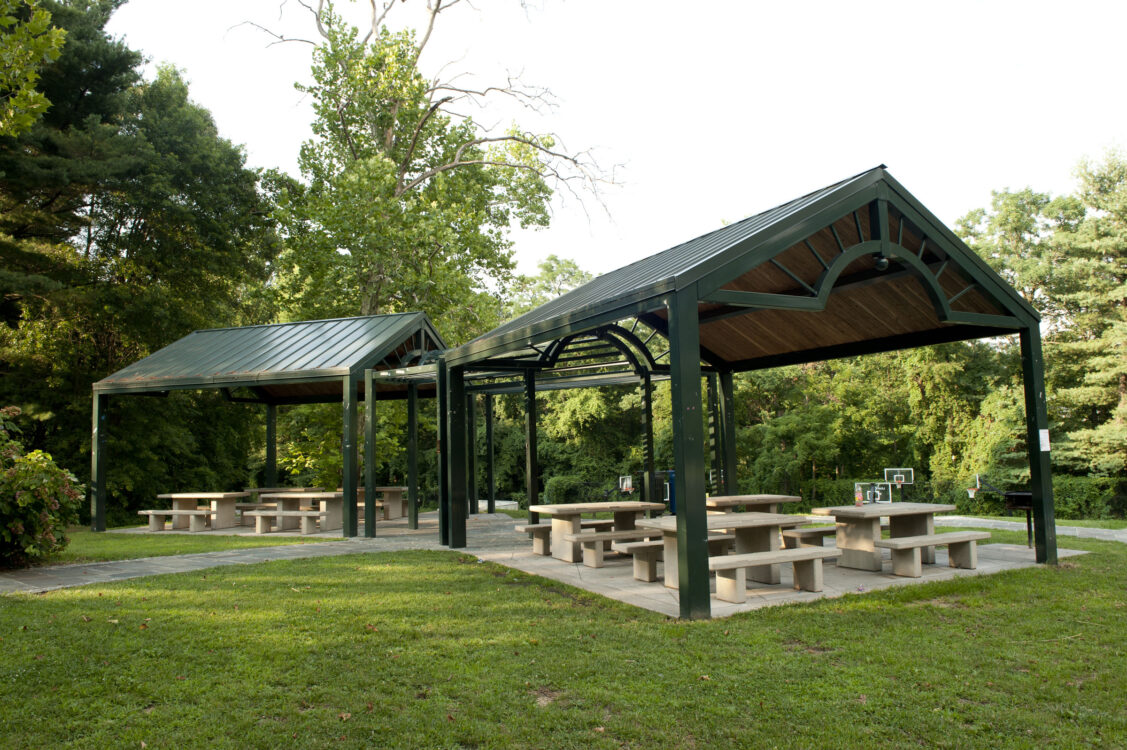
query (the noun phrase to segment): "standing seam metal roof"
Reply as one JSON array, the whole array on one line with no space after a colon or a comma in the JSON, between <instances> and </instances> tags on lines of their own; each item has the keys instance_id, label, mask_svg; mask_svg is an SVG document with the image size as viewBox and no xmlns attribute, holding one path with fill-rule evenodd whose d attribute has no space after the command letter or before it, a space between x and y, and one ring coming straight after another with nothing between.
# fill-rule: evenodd
<instances>
[{"instance_id":1,"label":"standing seam metal roof","mask_svg":"<svg viewBox=\"0 0 1127 750\"><path fill-rule=\"evenodd\" d=\"M277 379L295 380L338 377L354 372L379 351L398 346L414 331L425 327L433 340L444 346L424 313L405 313L251 326L236 328L198 330L95 383L94 390L158 390L163 386L188 387L237 382L253 383Z\"/></svg>"}]
</instances>

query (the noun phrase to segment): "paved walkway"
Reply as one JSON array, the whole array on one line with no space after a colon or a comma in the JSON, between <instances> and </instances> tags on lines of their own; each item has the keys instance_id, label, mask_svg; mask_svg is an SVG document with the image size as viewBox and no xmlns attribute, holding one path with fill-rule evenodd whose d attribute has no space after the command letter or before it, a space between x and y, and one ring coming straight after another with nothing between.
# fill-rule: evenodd
<instances>
[{"instance_id":1,"label":"paved walkway","mask_svg":"<svg viewBox=\"0 0 1127 750\"><path fill-rule=\"evenodd\" d=\"M219 566L409 549L446 550L437 539L437 513L420 515L420 531L406 533L384 524L387 534L373 539L359 538L328 542L274 546L105 562L41 567L0 573L0 593L40 593L53 590L96 583L105 583L152 575L191 572ZM525 535L513 533L514 520L505 514L472 516L467 525L468 547L463 551L501 562L515 554L521 558L529 545ZM1025 529L1024 522L979 519L961 516L944 516L940 524L946 526L967 526L1020 531ZM1115 530L1058 526L1057 535L1127 542L1127 529ZM549 561L548 570L559 563L549 557L529 562L543 565L545 560ZM565 566L576 569L577 576L585 573L577 566Z\"/></svg>"}]
</instances>

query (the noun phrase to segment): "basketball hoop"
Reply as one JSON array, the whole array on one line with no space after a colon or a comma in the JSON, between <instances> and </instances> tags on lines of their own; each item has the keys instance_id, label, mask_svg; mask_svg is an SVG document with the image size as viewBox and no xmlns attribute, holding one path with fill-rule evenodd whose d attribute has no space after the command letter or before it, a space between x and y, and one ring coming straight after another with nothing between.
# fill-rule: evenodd
<instances>
[{"instance_id":1,"label":"basketball hoop","mask_svg":"<svg viewBox=\"0 0 1127 750\"><path fill-rule=\"evenodd\" d=\"M971 487L966 490L969 498L973 500L975 497L975 495L979 488L975 487Z\"/></svg>"}]
</instances>

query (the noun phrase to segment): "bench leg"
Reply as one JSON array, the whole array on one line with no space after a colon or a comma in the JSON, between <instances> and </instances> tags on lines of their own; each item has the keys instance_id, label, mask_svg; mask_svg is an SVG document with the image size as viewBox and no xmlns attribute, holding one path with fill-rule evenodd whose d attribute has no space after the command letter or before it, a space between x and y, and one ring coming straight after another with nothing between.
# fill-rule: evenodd
<instances>
[{"instance_id":1,"label":"bench leg","mask_svg":"<svg viewBox=\"0 0 1127 750\"><path fill-rule=\"evenodd\" d=\"M200 532L205 530L206 525L205 521L206 517L201 515L191 515L189 518L189 530L193 532Z\"/></svg>"},{"instance_id":2,"label":"bench leg","mask_svg":"<svg viewBox=\"0 0 1127 750\"><path fill-rule=\"evenodd\" d=\"M633 575L635 580L647 582L653 582L657 580L657 561L660 551L659 549L649 549L647 550L641 550L633 553Z\"/></svg>"},{"instance_id":3,"label":"bench leg","mask_svg":"<svg viewBox=\"0 0 1127 750\"><path fill-rule=\"evenodd\" d=\"M715 556L722 556L728 553L732 540L728 539L711 539L707 541L708 549L708 553L710 557Z\"/></svg>"},{"instance_id":4,"label":"bench leg","mask_svg":"<svg viewBox=\"0 0 1127 750\"><path fill-rule=\"evenodd\" d=\"M316 532L316 517L300 517L300 533L303 535L312 534Z\"/></svg>"},{"instance_id":5,"label":"bench leg","mask_svg":"<svg viewBox=\"0 0 1127 750\"><path fill-rule=\"evenodd\" d=\"M976 569L977 565L977 555L976 542L973 540L965 542L953 543L948 545L949 563L950 567L970 569Z\"/></svg>"},{"instance_id":6,"label":"bench leg","mask_svg":"<svg viewBox=\"0 0 1127 750\"><path fill-rule=\"evenodd\" d=\"M269 516L259 516L255 516L255 534L265 534L270 532L271 528L271 521Z\"/></svg>"},{"instance_id":7,"label":"bench leg","mask_svg":"<svg viewBox=\"0 0 1127 750\"><path fill-rule=\"evenodd\" d=\"M550 529L546 526L546 532L533 532L533 551L535 555L551 556L551 544Z\"/></svg>"},{"instance_id":8,"label":"bench leg","mask_svg":"<svg viewBox=\"0 0 1127 750\"><path fill-rule=\"evenodd\" d=\"M157 514L150 514L148 517L148 531L153 532L164 531L165 520L164 516Z\"/></svg>"},{"instance_id":9,"label":"bench leg","mask_svg":"<svg viewBox=\"0 0 1127 750\"><path fill-rule=\"evenodd\" d=\"M600 568L604 566L604 545L603 541L595 540L597 541L583 543L583 562L586 567L596 568Z\"/></svg>"},{"instance_id":10,"label":"bench leg","mask_svg":"<svg viewBox=\"0 0 1127 750\"><path fill-rule=\"evenodd\" d=\"M719 600L734 603L742 603L746 601L746 568L737 568L730 570L722 570L716 572L716 595Z\"/></svg>"},{"instance_id":11,"label":"bench leg","mask_svg":"<svg viewBox=\"0 0 1127 750\"><path fill-rule=\"evenodd\" d=\"M794 588L800 590L819 592L823 590L823 572L822 559L818 558L813 560L795 561L793 565Z\"/></svg>"},{"instance_id":12,"label":"bench leg","mask_svg":"<svg viewBox=\"0 0 1127 750\"><path fill-rule=\"evenodd\" d=\"M918 578L922 576L921 555L921 549L917 547L903 550L892 550L891 553L893 569L893 574L897 576Z\"/></svg>"}]
</instances>

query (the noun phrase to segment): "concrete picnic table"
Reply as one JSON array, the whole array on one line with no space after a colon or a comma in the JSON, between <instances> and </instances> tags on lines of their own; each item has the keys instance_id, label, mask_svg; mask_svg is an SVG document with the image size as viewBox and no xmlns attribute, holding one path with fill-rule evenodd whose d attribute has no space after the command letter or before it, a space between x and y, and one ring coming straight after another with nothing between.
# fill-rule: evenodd
<instances>
[{"instance_id":1,"label":"concrete picnic table","mask_svg":"<svg viewBox=\"0 0 1127 750\"><path fill-rule=\"evenodd\" d=\"M881 571L883 566L881 552L873 543L881 538L881 517L888 517L890 537L901 537L934 534L934 514L956 511L956 505L907 502L894 502L824 507L812 509L812 515L833 516L837 522L836 545L841 554L837 566L864 570ZM934 563L935 557L934 546L921 549L922 563Z\"/></svg>"},{"instance_id":2,"label":"concrete picnic table","mask_svg":"<svg viewBox=\"0 0 1127 750\"><path fill-rule=\"evenodd\" d=\"M529 508L530 512L551 516L552 529L551 534L551 552L553 557L568 562L578 562L582 557L579 543L565 541L564 536L570 534L579 534L582 530L581 515L586 514L604 512L612 513L614 520L613 530L618 531L634 529L638 518L648 511L665 510L665 504L639 501L611 501L579 503L534 505Z\"/></svg>"},{"instance_id":3,"label":"concrete picnic table","mask_svg":"<svg viewBox=\"0 0 1127 750\"><path fill-rule=\"evenodd\" d=\"M407 499L406 494L409 489L405 486L374 486L373 491L380 493L383 506L383 520L389 520L400 518L407 514Z\"/></svg>"},{"instance_id":4,"label":"concrete picnic table","mask_svg":"<svg viewBox=\"0 0 1127 750\"><path fill-rule=\"evenodd\" d=\"M178 492L172 493L158 494L158 499L166 499L171 500L173 510L192 510L198 507L199 501L208 501L211 509L211 525L212 529L230 528L235 526L235 505L238 500L250 496L245 492ZM185 516L173 516L172 521L172 529L178 529L188 528L190 520Z\"/></svg>"},{"instance_id":5,"label":"concrete picnic table","mask_svg":"<svg viewBox=\"0 0 1127 750\"><path fill-rule=\"evenodd\" d=\"M244 488L244 491L250 494L253 502L260 502L262 494L288 493L301 492L317 492L322 490L318 487L272 487L270 488ZM299 525L298 519L294 518L284 518L281 527L284 530L290 530L297 529Z\"/></svg>"},{"instance_id":6,"label":"concrete picnic table","mask_svg":"<svg viewBox=\"0 0 1127 750\"><path fill-rule=\"evenodd\" d=\"M288 511L299 510L302 501L316 501L321 512L326 513L321 522L320 531L325 531L343 528L343 493L323 491L291 492L263 493L259 499L265 502L275 502L279 510ZM279 523L279 527L285 529L285 525Z\"/></svg>"},{"instance_id":7,"label":"concrete picnic table","mask_svg":"<svg viewBox=\"0 0 1127 750\"><path fill-rule=\"evenodd\" d=\"M780 533L782 528L797 526L807 522L805 516L758 512L735 512L705 516L707 531L731 530L735 538L734 554L773 551L780 549ZM638 527L662 530L664 546L664 583L667 588L679 588L677 529L677 516L664 516L656 519L644 519L637 522ZM750 566L747 570L748 578L759 582L776 584L780 582L779 565Z\"/></svg>"},{"instance_id":8,"label":"concrete picnic table","mask_svg":"<svg viewBox=\"0 0 1127 750\"><path fill-rule=\"evenodd\" d=\"M708 497L705 502L707 509L725 512L731 512L742 506L746 511L754 511L770 513L777 513L779 505L783 503L796 503L803 499L799 496L776 495L770 494L754 494L750 495L719 495Z\"/></svg>"}]
</instances>

